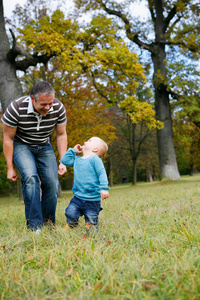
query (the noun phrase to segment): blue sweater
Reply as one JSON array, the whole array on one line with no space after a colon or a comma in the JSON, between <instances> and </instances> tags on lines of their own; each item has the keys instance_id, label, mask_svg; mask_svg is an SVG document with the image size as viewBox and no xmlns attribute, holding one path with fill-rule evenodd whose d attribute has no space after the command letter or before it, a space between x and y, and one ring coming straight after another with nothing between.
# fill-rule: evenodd
<instances>
[{"instance_id":1,"label":"blue sweater","mask_svg":"<svg viewBox=\"0 0 200 300\"><path fill-rule=\"evenodd\" d=\"M74 148L69 148L62 158L61 161L63 164L74 168L74 185L72 190L75 196L80 199L90 201L100 201L101 199L100 190L109 190L107 177L105 169L102 160L96 155L87 158L83 158L79 156L76 156L77 152Z\"/></svg>"}]
</instances>

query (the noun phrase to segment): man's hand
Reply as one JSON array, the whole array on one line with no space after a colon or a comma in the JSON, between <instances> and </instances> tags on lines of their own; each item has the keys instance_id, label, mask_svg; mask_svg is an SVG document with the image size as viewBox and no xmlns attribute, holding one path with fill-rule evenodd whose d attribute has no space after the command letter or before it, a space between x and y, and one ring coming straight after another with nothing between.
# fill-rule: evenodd
<instances>
[{"instance_id":1,"label":"man's hand","mask_svg":"<svg viewBox=\"0 0 200 300\"><path fill-rule=\"evenodd\" d=\"M73 148L75 149L77 153L81 153L82 151L82 146L79 144L78 144Z\"/></svg>"},{"instance_id":2,"label":"man's hand","mask_svg":"<svg viewBox=\"0 0 200 300\"><path fill-rule=\"evenodd\" d=\"M101 192L101 196L102 200L103 200L109 197L109 192L104 190L101 190L100 194Z\"/></svg>"},{"instance_id":3,"label":"man's hand","mask_svg":"<svg viewBox=\"0 0 200 300\"><path fill-rule=\"evenodd\" d=\"M16 181L17 180L17 176L15 171L12 167L11 169L8 169L7 172L7 179L8 179L12 182Z\"/></svg>"},{"instance_id":4,"label":"man's hand","mask_svg":"<svg viewBox=\"0 0 200 300\"><path fill-rule=\"evenodd\" d=\"M65 165L60 162L59 166L58 167L58 174L60 175L64 175L67 171L67 169Z\"/></svg>"}]
</instances>

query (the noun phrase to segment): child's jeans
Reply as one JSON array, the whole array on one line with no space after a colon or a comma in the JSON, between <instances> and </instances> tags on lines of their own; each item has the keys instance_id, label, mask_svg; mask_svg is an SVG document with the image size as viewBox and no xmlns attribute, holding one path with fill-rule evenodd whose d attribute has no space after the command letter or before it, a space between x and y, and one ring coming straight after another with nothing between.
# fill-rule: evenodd
<instances>
[{"instance_id":1,"label":"child's jeans","mask_svg":"<svg viewBox=\"0 0 200 300\"><path fill-rule=\"evenodd\" d=\"M65 211L65 215L67 219L67 224L71 227L75 227L78 225L79 217L84 215L85 219L85 225L88 235L90 232L90 227L94 227L98 230L98 223L99 225L98 218L99 212L102 210L101 205L101 201L87 201L79 199L74 196L71 200L68 206Z\"/></svg>"}]
</instances>

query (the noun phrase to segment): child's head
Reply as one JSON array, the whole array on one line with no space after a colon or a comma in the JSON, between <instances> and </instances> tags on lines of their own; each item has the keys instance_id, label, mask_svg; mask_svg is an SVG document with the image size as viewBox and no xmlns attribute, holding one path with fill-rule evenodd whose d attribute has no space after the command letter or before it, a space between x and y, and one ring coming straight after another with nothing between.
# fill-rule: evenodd
<instances>
[{"instance_id":1,"label":"child's head","mask_svg":"<svg viewBox=\"0 0 200 300\"><path fill-rule=\"evenodd\" d=\"M84 142L84 143L82 147L83 154L89 153L98 155L101 159L106 154L108 150L108 146L107 145L103 140L98 137L93 137L88 140L89 141Z\"/></svg>"}]
</instances>

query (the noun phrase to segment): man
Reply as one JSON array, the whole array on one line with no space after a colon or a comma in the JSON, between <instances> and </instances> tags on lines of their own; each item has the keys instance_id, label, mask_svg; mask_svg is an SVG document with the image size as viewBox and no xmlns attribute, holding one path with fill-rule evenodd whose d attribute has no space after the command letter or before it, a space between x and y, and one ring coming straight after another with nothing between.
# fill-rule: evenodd
<instances>
[{"instance_id":1,"label":"man","mask_svg":"<svg viewBox=\"0 0 200 300\"><path fill-rule=\"evenodd\" d=\"M55 92L51 85L45 81L40 81L33 86L31 91L30 96L25 96L13 101L6 110L2 118L3 126L3 134L4 138L3 145L3 149L7 164L7 178L11 181L16 181L17 177L14 169L13 162L17 167L21 175L22 189L25 206L25 214L27 222L27 227L31 230L39 231L42 225L47 222L55 224L55 215L57 200L59 183L58 178L58 174L63 175L66 171L66 166L61 163L57 166L56 158L49 140L54 128L56 128L57 140L57 146L60 159L61 159L67 148L66 119L65 109L63 105L58 99L54 98Z\"/></svg>"}]
</instances>

